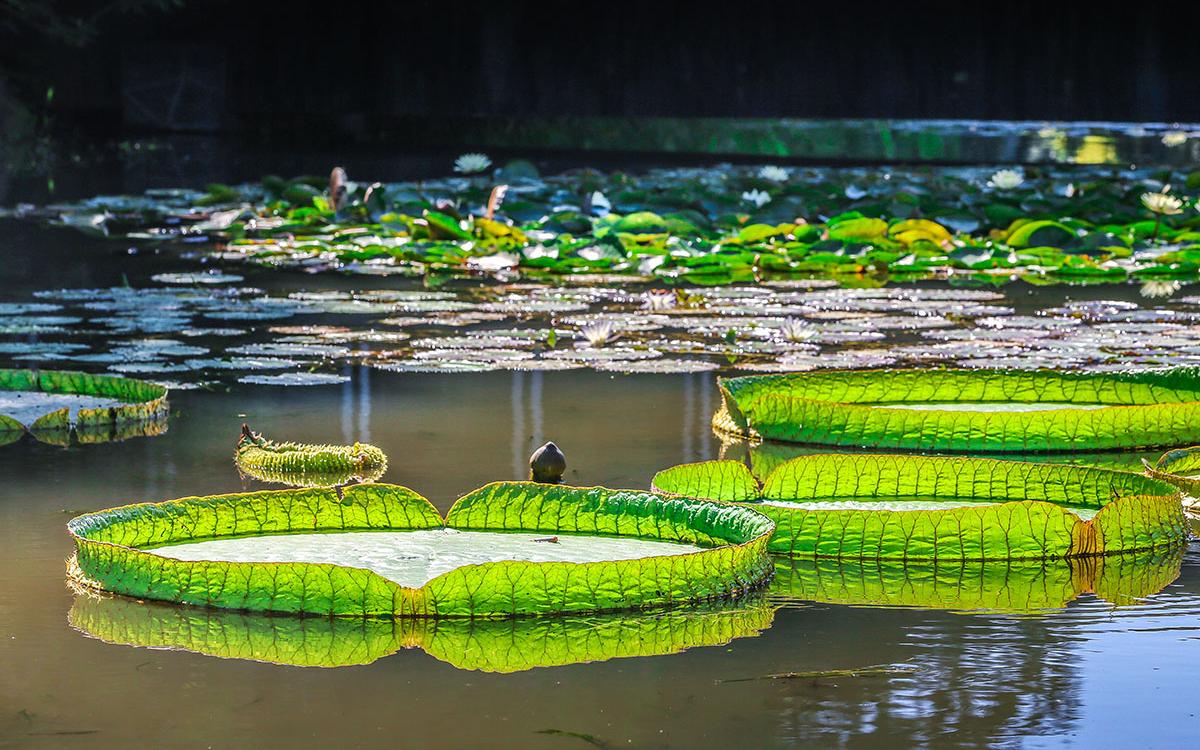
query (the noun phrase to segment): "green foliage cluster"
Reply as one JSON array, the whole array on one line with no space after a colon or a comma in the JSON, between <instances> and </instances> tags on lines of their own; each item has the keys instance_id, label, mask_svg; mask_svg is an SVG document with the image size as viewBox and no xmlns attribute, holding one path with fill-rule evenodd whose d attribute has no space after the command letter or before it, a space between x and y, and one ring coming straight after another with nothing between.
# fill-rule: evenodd
<instances>
[{"instance_id":1,"label":"green foliage cluster","mask_svg":"<svg viewBox=\"0 0 1200 750\"><path fill-rule=\"evenodd\" d=\"M1040 283L1195 277L1200 274L1200 217L1186 193L1178 215L1156 216L1140 200L1166 183L1200 189L1200 175L1106 169L1030 170L1018 186L1000 189L978 170L764 170L727 166L704 169L663 169L641 174L579 170L544 178L524 162L471 178L368 185L338 181L331 196L327 178L265 178L258 185L210 185L207 192L159 191L140 197L97 198L77 204L50 207L45 214L79 227L99 228L106 233L162 238L205 232L225 241L220 256L265 264L375 272L385 269L416 274L522 272L528 275L618 273L671 282L719 284L777 277L882 275L902 280L954 274L1000 282L1016 276Z\"/></svg>"}]
</instances>

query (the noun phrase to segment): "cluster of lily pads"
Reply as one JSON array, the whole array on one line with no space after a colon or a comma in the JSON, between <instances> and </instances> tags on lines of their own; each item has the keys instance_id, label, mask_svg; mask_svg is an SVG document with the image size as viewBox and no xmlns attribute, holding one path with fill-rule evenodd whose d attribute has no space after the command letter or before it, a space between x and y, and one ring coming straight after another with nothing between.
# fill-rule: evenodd
<instances>
[{"instance_id":1,"label":"cluster of lily pads","mask_svg":"<svg viewBox=\"0 0 1200 750\"><path fill-rule=\"evenodd\" d=\"M569 286L535 283L488 284L430 290L408 283L400 288L349 291L309 290L274 296L229 274L188 273L156 275L158 286L44 290L25 301L0 304L0 356L19 366L98 367L186 387L231 377L248 384L313 385L342 382L348 377L334 368L349 363L398 372L456 372L591 369L620 372L775 371L933 364L964 367L1104 369L1200 364L1200 297L1183 295L1145 307L1127 299L1048 301L1038 307L1014 292L945 287L840 288L830 281L774 282L757 286L684 287L674 290L635 291L618 285Z\"/></svg>"},{"instance_id":2,"label":"cluster of lily pads","mask_svg":"<svg viewBox=\"0 0 1200 750\"><path fill-rule=\"evenodd\" d=\"M1194 210L1200 175L1141 169L1092 168L1007 170L961 169L838 169L731 166L659 169L638 173L581 169L543 177L529 162L517 161L495 169L484 155L463 155L453 177L396 183L355 183L339 168L327 177L263 178L259 183L209 186L207 190L151 190L140 196L100 196L73 203L18 207L15 214L121 238L153 242L208 241L212 258L272 267L382 275L489 275L504 278L574 277L618 274L631 280L710 285L818 275L849 279L876 276L907 280L951 275L1000 282L1017 277L1042 283L1196 278L1200 271L1200 214Z\"/></svg>"}]
</instances>

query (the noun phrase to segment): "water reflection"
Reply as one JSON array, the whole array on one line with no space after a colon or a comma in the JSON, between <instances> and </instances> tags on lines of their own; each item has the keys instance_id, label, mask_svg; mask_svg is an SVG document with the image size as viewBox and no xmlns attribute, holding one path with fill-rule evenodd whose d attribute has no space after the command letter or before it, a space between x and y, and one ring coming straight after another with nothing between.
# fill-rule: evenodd
<instances>
[{"instance_id":1,"label":"water reflection","mask_svg":"<svg viewBox=\"0 0 1200 750\"><path fill-rule=\"evenodd\" d=\"M511 391L512 434L511 448L512 456L512 479L529 479L528 461L531 451L544 442L543 411L543 372L512 372Z\"/></svg>"},{"instance_id":2,"label":"water reflection","mask_svg":"<svg viewBox=\"0 0 1200 750\"><path fill-rule=\"evenodd\" d=\"M776 558L775 576L768 590L780 602L816 602L863 606L913 607L954 610L990 610L1017 613L1030 613L1063 607L1088 593L1111 604L1128 605L1159 592L1179 577L1184 554L1183 547L1166 551L1064 560L910 563L900 561Z\"/></svg>"},{"instance_id":3,"label":"water reflection","mask_svg":"<svg viewBox=\"0 0 1200 750\"><path fill-rule=\"evenodd\" d=\"M881 449L862 449L821 446L809 446L768 441L757 443L741 440L722 433L716 433L721 440L719 458L745 462L760 481L779 465L789 460L800 456L833 453L874 453L889 452ZM971 455L975 457L1092 466L1140 473L1143 469L1142 460L1155 461L1163 453L1158 449L1146 451L1075 452L1068 453L994 454L980 453ZM939 455L935 452L922 451L922 454Z\"/></svg>"},{"instance_id":4,"label":"water reflection","mask_svg":"<svg viewBox=\"0 0 1200 750\"><path fill-rule=\"evenodd\" d=\"M477 619L383 619L292 617L187 607L78 592L68 616L72 626L84 634L115 644L189 651L214 656L295 666L332 667L368 664L403 649L418 648L460 669L508 673L536 668L676 653L692 648L726 644L738 638L756 635L770 626L775 608L760 595L741 601L640 613L491 620Z\"/></svg>"}]
</instances>

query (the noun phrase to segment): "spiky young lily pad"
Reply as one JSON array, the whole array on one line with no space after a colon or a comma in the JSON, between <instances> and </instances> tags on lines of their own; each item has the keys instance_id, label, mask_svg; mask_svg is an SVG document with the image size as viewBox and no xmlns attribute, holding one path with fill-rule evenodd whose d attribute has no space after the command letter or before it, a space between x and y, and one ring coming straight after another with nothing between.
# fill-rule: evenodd
<instances>
[{"instance_id":1,"label":"spiky young lily pad","mask_svg":"<svg viewBox=\"0 0 1200 750\"><path fill-rule=\"evenodd\" d=\"M743 463L718 461L681 465L657 473L652 483L655 491L675 495L744 503L770 517L778 524L769 551L795 556L919 560L992 560L1067 558L1163 548L1183 543L1189 535L1179 493L1171 485L1138 474L1087 467L983 459L861 454L828 454L798 457L776 467L761 486Z\"/></svg>"},{"instance_id":2,"label":"spiky young lily pad","mask_svg":"<svg viewBox=\"0 0 1200 750\"><path fill-rule=\"evenodd\" d=\"M278 444L252 431L244 424L235 455L235 462L241 472L251 477L262 481L300 487L320 487L342 485L354 482L372 482L382 477L387 468L387 458L382 450L370 444L358 443L351 445L322 445L287 442Z\"/></svg>"},{"instance_id":3,"label":"spiky young lily pad","mask_svg":"<svg viewBox=\"0 0 1200 750\"><path fill-rule=\"evenodd\" d=\"M165 545L231 537L339 531L402 531L440 529L444 522L430 502L407 488L380 484L355 485L339 496L329 489L302 489L187 498L162 503L125 506L74 518L67 527L75 542L78 579L86 585L136 597L223 608L345 616L482 617L636 609L733 596L757 587L771 575L765 546L774 526L768 518L747 508L685 498L668 498L643 492L508 482L488 485L464 496L451 509L444 524L451 529L633 537L699 546L702 550L622 560L580 563L509 560L462 566L437 576L418 587L403 586L370 570L326 563L198 561L171 558L154 550Z\"/></svg>"},{"instance_id":4,"label":"spiky young lily pad","mask_svg":"<svg viewBox=\"0 0 1200 750\"><path fill-rule=\"evenodd\" d=\"M939 369L836 371L735 378L719 381L724 404L713 420L715 429L744 436L807 444L948 451L1013 452L1100 450L1178 445L1182 442L1200 442L1200 371L1193 367L1163 370L1093 373L1052 371Z\"/></svg>"},{"instance_id":5,"label":"spiky young lily pad","mask_svg":"<svg viewBox=\"0 0 1200 750\"><path fill-rule=\"evenodd\" d=\"M0 369L0 402L7 395L32 401L30 408L21 410L19 417L0 413L0 444L11 442L28 429L37 439L56 444L69 444L72 432L81 444L123 439L139 435L154 435L165 431L168 414L167 389L161 385L122 377L69 371ZM39 414L38 402L45 404L45 411Z\"/></svg>"},{"instance_id":6,"label":"spiky young lily pad","mask_svg":"<svg viewBox=\"0 0 1200 750\"><path fill-rule=\"evenodd\" d=\"M209 609L199 610L112 597L80 594L72 605L68 620L75 629L106 642L155 649L169 648L214 656L308 667L337 667L370 663L405 648L419 647L436 658L461 669L500 673L621 658L670 654L697 647L723 645L735 639L755 635L771 626L775 608L760 596L737 602L719 602L659 611L563 616L548 618L462 619L405 618L399 619L296 618Z\"/></svg>"}]
</instances>

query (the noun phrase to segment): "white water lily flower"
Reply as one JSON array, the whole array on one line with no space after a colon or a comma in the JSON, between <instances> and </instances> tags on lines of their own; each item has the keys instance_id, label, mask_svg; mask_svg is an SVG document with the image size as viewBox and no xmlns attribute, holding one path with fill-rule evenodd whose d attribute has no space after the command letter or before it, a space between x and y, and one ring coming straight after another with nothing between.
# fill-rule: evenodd
<instances>
[{"instance_id":1,"label":"white water lily flower","mask_svg":"<svg viewBox=\"0 0 1200 750\"><path fill-rule=\"evenodd\" d=\"M1141 201L1144 206L1153 213L1160 215L1177 215L1182 213L1183 200L1169 194L1169 184L1160 192L1149 192L1142 194Z\"/></svg>"},{"instance_id":2,"label":"white water lily flower","mask_svg":"<svg viewBox=\"0 0 1200 750\"><path fill-rule=\"evenodd\" d=\"M815 335L815 331L812 325L806 321L795 318L787 318L779 328L785 339L792 342L801 343L808 341Z\"/></svg>"},{"instance_id":3,"label":"white water lily flower","mask_svg":"<svg viewBox=\"0 0 1200 750\"><path fill-rule=\"evenodd\" d=\"M652 311L666 311L675 308L677 304L676 295L671 292L649 292L643 295L644 303L642 308Z\"/></svg>"},{"instance_id":4,"label":"white water lily flower","mask_svg":"<svg viewBox=\"0 0 1200 750\"><path fill-rule=\"evenodd\" d=\"M756 189L742 193L740 197L743 201L754 204L758 209L771 201L771 197L767 192Z\"/></svg>"},{"instance_id":5,"label":"white water lily flower","mask_svg":"<svg viewBox=\"0 0 1200 750\"><path fill-rule=\"evenodd\" d=\"M582 335L587 339L588 343L591 347L602 347L616 337L616 332L613 322L606 320L601 320L581 326L579 330Z\"/></svg>"},{"instance_id":6,"label":"white water lily flower","mask_svg":"<svg viewBox=\"0 0 1200 750\"><path fill-rule=\"evenodd\" d=\"M1181 282L1174 280L1162 280L1158 281L1149 281L1143 284L1140 289L1141 296L1152 299L1171 297L1182 288Z\"/></svg>"},{"instance_id":7,"label":"white water lily flower","mask_svg":"<svg viewBox=\"0 0 1200 750\"><path fill-rule=\"evenodd\" d=\"M1013 189L1023 184L1024 180L1023 174L1020 171L1008 169L1002 169L994 173L988 182L988 186L994 189L1005 190Z\"/></svg>"},{"instance_id":8,"label":"white water lily flower","mask_svg":"<svg viewBox=\"0 0 1200 750\"><path fill-rule=\"evenodd\" d=\"M465 264L470 268L483 271L496 271L513 268L519 265L520 257L509 253L501 252L493 255L468 258Z\"/></svg>"},{"instance_id":9,"label":"white water lily flower","mask_svg":"<svg viewBox=\"0 0 1200 750\"><path fill-rule=\"evenodd\" d=\"M761 168L758 173L759 177L765 180L779 183L786 182L790 177L790 171L781 167L772 165L768 165Z\"/></svg>"},{"instance_id":10,"label":"white water lily flower","mask_svg":"<svg viewBox=\"0 0 1200 750\"><path fill-rule=\"evenodd\" d=\"M590 204L593 213L598 216L604 216L611 212L611 203L601 191L594 191L590 197Z\"/></svg>"},{"instance_id":11,"label":"white water lily flower","mask_svg":"<svg viewBox=\"0 0 1200 750\"><path fill-rule=\"evenodd\" d=\"M492 162L490 158L486 155L481 153L466 153L461 155L455 160L454 167L454 171L461 174L473 174L483 172L491 166Z\"/></svg>"},{"instance_id":12,"label":"white water lily flower","mask_svg":"<svg viewBox=\"0 0 1200 750\"><path fill-rule=\"evenodd\" d=\"M1167 147L1172 148L1183 145L1188 141L1189 133L1182 131L1172 131L1162 135L1161 142Z\"/></svg>"}]
</instances>

